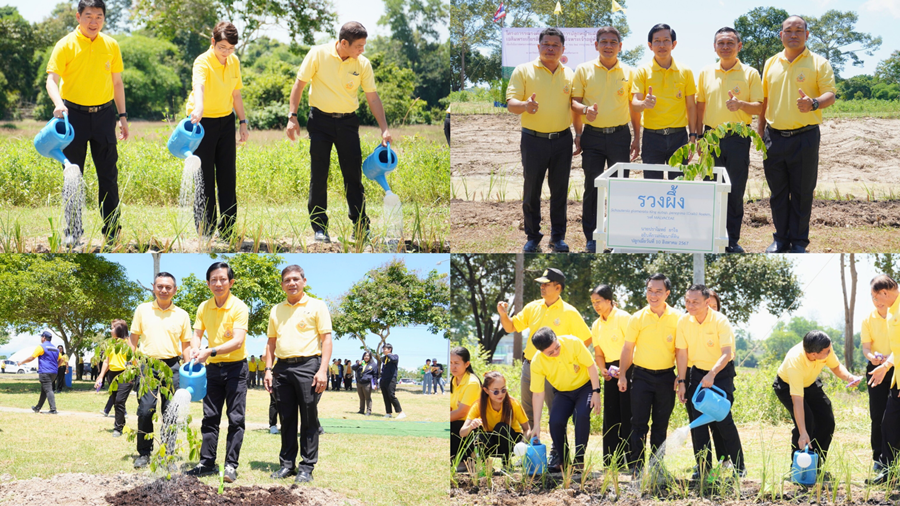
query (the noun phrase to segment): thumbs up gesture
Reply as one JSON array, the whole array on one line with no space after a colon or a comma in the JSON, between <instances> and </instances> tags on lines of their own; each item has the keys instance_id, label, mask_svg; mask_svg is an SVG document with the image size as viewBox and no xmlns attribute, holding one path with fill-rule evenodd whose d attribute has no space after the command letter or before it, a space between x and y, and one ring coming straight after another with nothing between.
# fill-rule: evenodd
<instances>
[{"instance_id":1,"label":"thumbs up gesture","mask_svg":"<svg viewBox=\"0 0 900 506\"><path fill-rule=\"evenodd\" d=\"M797 105L800 112L805 113L813 111L813 99L809 97L804 93L802 89L798 89L800 98L797 99Z\"/></svg>"},{"instance_id":2,"label":"thumbs up gesture","mask_svg":"<svg viewBox=\"0 0 900 506\"><path fill-rule=\"evenodd\" d=\"M740 108L740 101L737 100L732 91L728 91L729 98L726 102L726 106L729 111L733 112L737 112Z\"/></svg>"},{"instance_id":3,"label":"thumbs up gesture","mask_svg":"<svg viewBox=\"0 0 900 506\"><path fill-rule=\"evenodd\" d=\"M655 107L656 101L656 97L652 93L652 86L649 86L647 95L643 101L643 105L644 109L651 109Z\"/></svg>"},{"instance_id":4,"label":"thumbs up gesture","mask_svg":"<svg viewBox=\"0 0 900 506\"><path fill-rule=\"evenodd\" d=\"M598 107L596 103L595 102L592 106L587 108L586 114L586 118L589 122L593 122L596 118L598 113Z\"/></svg>"},{"instance_id":5,"label":"thumbs up gesture","mask_svg":"<svg viewBox=\"0 0 900 506\"><path fill-rule=\"evenodd\" d=\"M536 94L532 94L530 98L526 102L526 111L531 114L535 114L539 108L539 104L536 100Z\"/></svg>"}]
</instances>

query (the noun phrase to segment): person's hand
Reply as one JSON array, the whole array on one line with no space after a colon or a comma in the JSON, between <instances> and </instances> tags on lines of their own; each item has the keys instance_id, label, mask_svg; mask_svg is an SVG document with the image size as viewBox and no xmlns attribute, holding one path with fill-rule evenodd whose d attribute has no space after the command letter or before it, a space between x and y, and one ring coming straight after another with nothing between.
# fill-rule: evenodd
<instances>
[{"instance_id":1,"label":"person's hand","mask_svg":"<svg viewBox=\"0 0 900 506\"><path fill-rule=\"evenodd\" d=\"M886 374L888 369L882 365L880 365L867 374L872 376L868 381L868 385L872 387L878 386L883 380Z\"/></svg>"},{"instance_id":2,"label":"person's hand","mask_svg":"<svg viewBox=\"0 0 900 506\"><path fill-rule=\"evenodd\" d=\"M532 96L526 101L525 106L526 111L530 114L534 114L538 111L539 105L536 99L536 94L532 94Z\"/></svg>"},{"instance_id":3,"label":"person's hand","mask_svg":"<svg viewBox=\"0 0 900 506\"><path fill-rule=\"evenodd\" d=\"M869 360L873 365L877 366L882 364L886 358L885 356L879 353L877 354L871 354L871 358L869 358Z\"/></svg>"},{"instance_id":4,"label":"person's hand","mask_svg":"<svg viewBox=\"0 0 900 506\"><path fill-rule=\"evenodd\" d=\"M123 141L129 139L129 130L126 117L119 118L120 131L118 139Z\"/></svg>"},{"instance_id":5,"label":"person's hand","mask_svg":"<svg viewBox=\"0 0 900 506\"><path fill-rule=\"evenodd\" d=\"M575 147L575 151L573 152L573 156L576 156L582 153L581 142L581 138L580 136L576 136L574 140Z\"/></svg>"},{"instance_id":6,"label":"person's hand","mask_svg":"<svg viewBox=\"0 0 900 506\"><path fill-rule=\"evenodd\" d=\"M482 422L481 418L475 418L469 421L469 423L472 431L482 426Z\"/></svg>"},{"instance_id":7,"label":"person's hand","mask_svg":"<svg viewBox=\"0 0 900 506\"><path fill-rule=\"evenodd\" d=\"M652 86L648 88L648 94L644 99L642 103L644 109L654 109L656 102L656 97L652 93Z\"/></svg>"},{"instance_id":8,"label":"person's hand","mask_svg":"<svg viewBox=\"0 0 900 506\"><path fill-rule=\"evenodd\" d=\"M541 430L539 426L535 426L532 430L529 437L529 442L534 439L536 439L540 442Z\"/></svg>"},{"instance_id":9,"label":"person's hand","mask_svg":"<svg viewBox=\"0 0 900 506\"><path fill-rule=\"evenodd\" d=\"M798 89L800 97L797 100L797 106L801 113L807 113L812 111L813 103L813 99L809 97L804 93L802 89Z\"/></svg>"},{"instance_id":10,"label":"person's hand","mask_svg":"<svg viewBox=\"0 0 900 506\"><path fill-rule=\"evenodd\" d=\"M701 387L706 388L710 388L714 383L715 375L711 372L710 372L705 375L701 381Z\"/></svg>"},{"instance_id":11,"label":"person's hand","mask_svg":"<svg viewBox=\"0 0 900 506\"><path fill-rule=\"evenodd\" d=\"M312 384L317 394L318 393L323 393L327 385L327 376L325 370L318 370L314 376Z\"/></svg>"},{"instance_id":12,"label":"person's hand","mask_svg":"<svg viewBox=\"0 0 900 506\"><path fill-rule=\"evenodd\" d=\"M53 112L53 116L59 118L63 118L63 116L68 114L68 108L61 101L60 105L55 107Z\"/></svg>"},{"instance_id":13,"label":"person's hand","mask_svg":"<svg viewBox=\"0 0 900 506\"><path fill-rule=\"evenodd\" d=\"M265 371L264 379L263 384L264 382L264 387L268 393L272 393L273 383L273 374L271 370L267 370L269 371Z\"/></svg>"},{"instance_id":14,"label":"person's hand","mask_svg":"<svg viewBox=\"0 0 900 506\"><path fill-rule=\"evenodd\" d=\"M798 446L801 450L807 447L810 443L810 438L808 434L804 430L800 435L798 442Z\"/></svg>"},{"instance_id":15,"label":"person's hand","mask_svg":"<svg viewBox=\"0 0 900 506\"><path fill-rule=\"evenodd\" d=\"M288 121L286 129L286 135L291 141L295 141L299 137L300 131L300 127L296 116L292 116Z\"/></svg>"},{"instance_id":16,"label":"person's hand","mask_svg":"<svg viewBox=\"0 0 900 506\"><path fill-rule=\"evenodd\" d=\"M685 396L686 392L686 388L684 383L679 383L676 389L679 401L683 404L687 403L686 402L686 398Z\"/></svg>"},{"instance_id":17,"label":"person's hand","mask_svg":"<svg viewBox=\"0 0 900 506\"><path fill-rule=\"evenodd\" d=\"M601 414L601 404L600 395L594 391L591 397L590 404L592 408L594 414Z\"/></svg>"},{"instance_id":18,"label":"person's hand","mask_svg":"<svg viewBox=\"0 0 900 506\"><path fill-rule=\"evenodd\" d=\"M846 387L848 388L852 388L856 386L861 382L862 378L862 376L858 376L850 375L850 380L847 384Z\"/></svg>"},{"instance_id":19,"label":"person's hand","mask_svg":"<svg viewBox=\"0 0 900 506\"><path fill-rule=\"evenodd\" d=\"M740 103L733 94L732 91L728 91L729 98L726 102L726 106L729 111L733 112L737 112L740 108Z\"/></svg>"},{"instance_id":20,"label":"person's hand","mask_svg":"<svg viewBox=\"0 0 900 506\"><path fill-rule=\"evenodd\" d=\"M195 361L195 363L205 363L210 356L213 348L207 348L205 349L193 349L191 355L191 359Z\"/></svg>"},{"instance_id":21,"label":"person's hand","mask_svg":"<svg viewBox=\"0 0 900 506\"><path fill-rule=\"evenodd\" d=\"M631 143L630 154L631 156L629 161L634 162L640 155L641 151L641 147L640 138L637 136L635 136Z\"/></svg>"},{"instance_id":22,"label":"person's hand","mask_svg":"<svg viewBox=\"0 0 900 506\"><path fill-rule=\"evenodd\" d=\"M504 301L500 301L497 305L497 310L498 314L503 315L508 315L508 309L509 305L508 303Z\"/></svg>"},{"instance_id":23,"label":"person's hand","mask_svg":"<svg viewBox=\"0 0 900 506\"><path fill-rule=\"evenodd\" d=\"M249 137L249 129L247 123L242 123L239 127L239 132L236 138L236 144L241 144L247 141Z\"/></svg>"},{"instance_id":24,"label":"person's hand","mask_svg":"<svg viewBox=\"0 0 900 506\"><path fill-rule=\"evenodd\" d=\"M95 390L99 390L102 385L103 382L102 379L97 379L94 385L94 388Z\"/></svg>"},{"instance_id":25,"label":"person's hand","mask_svg":"<svg viewBox=\"0 0 900 506\"><path fill-rule=\"evenodd\" d=\"M591 106L592 107L587 108L586 114L586 118L588 122L592 122L597 118L598 112L598 107L596 103Z\"/></svg>"},{"instance_id":26,"label":"person's hand","mask_svg":"<svg viewBox=\"0 0 900 506\"><path fill-rule=\"evenodd\" d=\"M627 390L627 378L622 374L620 369L620 374L617 384L618 382L618 388L620 392L626 392Z\"/></svg>"},{"instance_id":27,"label":"person's hand","mask_svg":"<svg viewBox=\"0 0 900 506\"><path fill-rule=\"evenodd\" d=\"M382 146L387 146L387 144L392 142L392 136L389 130L385 129L382 133Z\"/></svg>"},{"instance_id":28,"label":"person's hand","mask_svg":"<svg viewBox=\"0 0 900 506\"><path fill-rule=\"evenodd\" d=\"M192 124L196 124L200 122L203 117L204 110L202 104L198 104L190 114L190 119Z\"/></svg>"},{"instance_id":29,"label":"person's hand","mask_svg":"<svg viewBox=\"0 0 900 506\"><path fill-rule=\"evenodd\" d=\"M600 374L605 381L610 381L612 378L607 368L602 368L600 369L599 370Z\"/></svg>"}]
</instances>

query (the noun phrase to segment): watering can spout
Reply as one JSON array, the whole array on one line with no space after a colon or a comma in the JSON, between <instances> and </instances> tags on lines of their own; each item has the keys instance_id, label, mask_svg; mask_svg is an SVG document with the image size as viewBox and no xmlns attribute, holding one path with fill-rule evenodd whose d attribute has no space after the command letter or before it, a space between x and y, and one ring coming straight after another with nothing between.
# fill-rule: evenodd
<instances>
[{"instance_id":1,"label":"watering can spout","mask_svg":"<svg viewBox=\"0 0 900 506\"><path fill-rule=\"evenodd\" d=\"M694 429L714 421L716 420L710 415L706 414L702 414L689 425L690 429Z\"/></svg>"},{"instance_id":2,"label":"watering can spout","mask_svg":"<svg viewBox=\"0 0 900 506\"><path fill-rule=\"evenodd\" d=\"M394 170L398 162L397 155L391 148L389 142L386 146L380 145L363 161L362 171L367 178L376 182L386 191L390 191L390 187L387 182L385 175Z\"/></svg>"}]
</instances>

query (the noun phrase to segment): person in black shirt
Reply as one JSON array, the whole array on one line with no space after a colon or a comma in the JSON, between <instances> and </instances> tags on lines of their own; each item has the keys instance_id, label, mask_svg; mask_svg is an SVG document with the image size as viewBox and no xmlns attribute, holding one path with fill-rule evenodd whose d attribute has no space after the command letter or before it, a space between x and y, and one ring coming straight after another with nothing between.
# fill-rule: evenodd
<instances>
[{"instance_id":1,"label":"person in black shirt","mask_svg":"<svg viewBox=\"0 0 900 506\"><path fill-rule=\"evenodd\" d=\"M386 413L385 418L392 418L392 407L397 413L397 419L401 419L406 417L395 394L398 376L398 355L392 353L393 349L389 343L385 343L382 349L383 358L381 372L380 385L385 405Z\"/></svg>"}]
</instances>

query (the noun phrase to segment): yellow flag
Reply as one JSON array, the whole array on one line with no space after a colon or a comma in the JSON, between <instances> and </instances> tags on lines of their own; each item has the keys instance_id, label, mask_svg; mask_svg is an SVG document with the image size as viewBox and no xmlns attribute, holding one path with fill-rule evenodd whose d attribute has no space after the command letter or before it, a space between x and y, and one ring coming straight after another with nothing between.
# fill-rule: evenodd
<instances>
[{"instance_id":1,"label":"yellow flag","mask_svg":"<svg viewBox=\"0 0 900 506\"><path fill-rule=\"evenodd\" d=\"M626 10L619 5L616 1L617 0L611 0L612 4L611 12L614 13L619 11L626 12Z\"/></svg>"},{"instance_id":2,"label":"yellow flag","mask_svg":"<svg viewBox=\"0 0 900 506\"><path fill-rule=\"evenodd\" d=\"M562 11L562 9L559 0L558 0L556 4L556 6L554 12L555 15L559 15Z\"/></svg>"}]
</instances>

